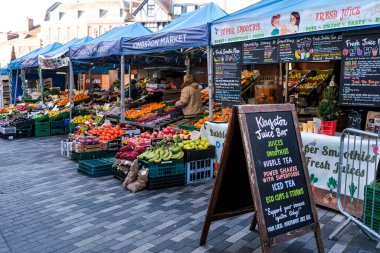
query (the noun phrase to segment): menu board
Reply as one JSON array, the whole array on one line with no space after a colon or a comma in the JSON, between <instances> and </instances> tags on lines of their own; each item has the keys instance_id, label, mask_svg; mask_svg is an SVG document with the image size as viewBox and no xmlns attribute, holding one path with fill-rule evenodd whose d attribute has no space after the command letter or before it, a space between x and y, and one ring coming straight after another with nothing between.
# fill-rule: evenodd
<instances>
[{"instance_id":1,"label":"menu board","mask_svg":"<svg viewBox=\"0 0 380 253\"><path fill-rule=\"evenodd\" d=\"M257 64L274 63L278 62L278 49L277 42L276 40L273 40L269 41L262 41L243 43L243 64Z\"/></svg>"},{"instance_id":2,"label":"menu board","mask_svg":"<svg viewBox=\"0 0 380 253\"><path fill-rule=\"evenodd\" d=\"M215 86L214 99L215 102L219 102L227 104L240 104L241 86L241 47L235 45L233 46L227 46L219 47L214 49L214 82Z\"/></svg>"},{"instance_id":3,"label":"menu board","mask_svg":"<svg viewBox=\"0 0 380 253\"><path fill-rule=\"evenodd\" d=\"M342 43L342 35L330 34L325 35L313 36L313 48L312 55L313 61L339 60L341 59Z\"/></svg>"},{"instance_id":4,"label":"menu board","mask_svg":"<svg viewBox=\"0 0 380 253\"><path fill-rule=\"evenodd\" d=\"M336 60L341 59L342 37L341 35L329 34L331 35L322 35L310 37L306 37L289 39L282 39L278 40L279 54L279 62L294 62L317 61Z\"/></svg>"},{"instance_id":5,"label":"menu board","mask_svg":"<svg viewBox=\"0 0 380 253\"><path fill-rule=\"evenodd\" d=\"M276 111L272 112L262 112L246 114L249 136L258 186L266 229L269 237L270 238L304 227L310 224L314 223L313 216L306 178L297 139L293 117L291 111Z\"/></svg>"},{"instance_id":6,"label":"menu board","mask_svg":"<svg viewBox=\"0 0 380 253\"><path fill-rule=\"evenodd\" d=\"M341 79L339 100L341 105L350 106L376 107L380 106L380 57L379 53L380 47L380 35L372 34L373 35L350 36L344 37L343 44L341 70Z\"/></svg>"}]
</instances>

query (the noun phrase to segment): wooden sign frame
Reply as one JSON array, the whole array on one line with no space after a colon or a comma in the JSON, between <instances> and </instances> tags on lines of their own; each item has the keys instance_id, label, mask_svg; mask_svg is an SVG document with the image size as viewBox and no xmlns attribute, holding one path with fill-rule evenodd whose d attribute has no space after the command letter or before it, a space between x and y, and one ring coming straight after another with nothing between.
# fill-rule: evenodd
<instances>
[{"instance_id":1,"label":"wooden sign frame","mask_svg":"<svg viewBox=\"0 0 380 253\"><path fill-rule=\"evenodd\" d=\"M200 245L205 245L211 222L222 219L239 215L250 212L254 212L251 228L253 230L257 223L261 243L262 251L266 253L270 252L270 248L274 246L313 231L316 239L317 248L319 253L324 253L324 249L318 217L313 197L304 153L302 145L302 141L297 122L298 122L294 104L279 104L277 105L244 105L234 106L232 118L228 128L227 135L222 153L221 162L215 182L207 213L200 240ZM295 130L307 188L311 207L312 223L292 231L269 238L266 227L257 179L256 171L249 135L246 114L259 113L265 112L291 112L294 125ZM230 179L224 175L230 172L235 173L239 166L227 166L231 159L236 161L240 157L229 157L234 148L238 148L235 142L237 138L241 138L242 145L244 150L243 155L247 167L242 169L247 170L250 188L250 193L252 200L253 206L239 206L238 208L230 207L221 212L217 210L217 206L222 203L224 197L219 194L226 191L223 186L232 184L224 183ZM235 189L228 189L227 191L232 191Z\"/></svg>"}]
</instances>

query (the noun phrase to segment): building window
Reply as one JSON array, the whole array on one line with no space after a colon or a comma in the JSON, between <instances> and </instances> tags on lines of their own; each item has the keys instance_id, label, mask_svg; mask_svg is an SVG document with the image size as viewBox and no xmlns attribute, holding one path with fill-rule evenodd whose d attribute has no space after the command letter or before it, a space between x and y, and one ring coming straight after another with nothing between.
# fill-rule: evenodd
<instances>
[{"instance_id":1,"label":"building window","mask_svg":"<svg viewBox=\"0 0 380 253\"><path fill-rule=\"evenodd\" d=\"M151 17L154 16L155 12L154 14L155 10L155 4L153 0L149 0L151 1L148 1L147 10L147 16Z\"/></svg>"},{"instance_id":2,"label":"building window","mask_svg":"<svg viewBox=\"0 0 380 253\"><path fill-rule=\"evenodd\" d=\"M63 12L59 12L59 20L63 20L62 19L65 13Z\"/></svg>"},{"instance_id":3,"label":"building window","mask_svg":"<svg viewBox=\"0 0 380 253\"><path fill-rule=\"evenodd\" d=\"M98 37L99 36L99 32L98 28L94 28L93 32L94 38Z\"/></svg>"},{"instance_id":4,"label":"building window","mask_svg":"<svg viewBox=\"0 0 380 253\"><path fill-rule=\"evenodd\" d=\"M182 11L183 7L179 5L175 6L173 8L173 14L176 16L178 16L182 14Z\"/></svg>"},{"instance_id":5,"label":"building window","mask_svg":"<svg viewBox=\"0 0 380 253\"><path fill-rule=\"evenodd\" d=\"M120 8L120 17L123 17L123 13L124 13L122 8Z\"/></svg>"},{"instance_id":6,"label":"building window","mask_svg":"<svg viewBox=\"0 0 380 253\"><path fill-rule=\"evenodd\" d=\"M195 10L196 8L196 6L194 5L188 5L187 8L186 12L190 12Z\"/></svg>"},{"instance_id":7,"label":"building window","mask_svg":"<svg viewBox=\"0 0 380 253\"><path fill-rule=\"evenodd\" d=\"M108 11L104 9L100 9L99 12L99 17L103 17L105 14L106 16L106 14Z\"/></svg>"},{"instance_id":8,"label":"building window","mask_svg":"<svg viewBox=\"0 0 380 253\"><path fill-rule=\"evenodd\" d=\"M80 10L78 10L78 20L80 18L84 11Z\"/></svg>"}]
</instances>

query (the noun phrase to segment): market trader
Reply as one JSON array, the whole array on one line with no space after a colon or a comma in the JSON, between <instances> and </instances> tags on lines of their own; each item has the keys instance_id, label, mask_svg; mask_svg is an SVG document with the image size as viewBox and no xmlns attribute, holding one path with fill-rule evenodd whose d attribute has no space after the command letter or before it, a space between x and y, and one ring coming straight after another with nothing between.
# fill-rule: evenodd
<instances>
[{"instance_id":1,"label":"market trader","mask_svg":"<svg viewBox=\"0 0 380 253\"><path fill-rule=\"evenodd\" d=\"M175 106L182 107L182 110L185 117L189 118L194 117L198 114L202 113L202 108L201 89L198 83L195 83L194 80L193 76L190 74L188 74L184 76L184 83L182 87L180 100L175 103Z\"/></svg>"}]
</instances>

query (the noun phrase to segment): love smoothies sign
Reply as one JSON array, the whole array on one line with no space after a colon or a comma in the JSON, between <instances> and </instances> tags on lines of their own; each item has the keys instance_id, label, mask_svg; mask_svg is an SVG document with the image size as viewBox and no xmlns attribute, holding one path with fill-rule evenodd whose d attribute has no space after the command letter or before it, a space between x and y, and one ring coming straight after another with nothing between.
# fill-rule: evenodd
<instances>
[{"instance_id":1,"label":"love smoothies sign","mask_svg":"<svg viewBox=\"0 0 380 253\"><path fill-rule=\"evenodd\" d=\"M253 211L254 215L251 230L258 224L263 253L269 252L271 247L277 244L294 238L310 232L314 232L319 252L324 252L315 204L312 196L308 170L307 171L305 156L302 150L301 139L297 124L295 106L290 104L283 104L279 105L245 105L235 106L229 126L220 164L201 237L201 244L205 243L210 225L212 221L234 216Z\"/></svg>"},{"instance_id":2,"label":"love smoothies sign","mask_svg":"<svg viewBox=\"0 0 380 253\"><path fill-rule=\"evenodd\" d=\"M340 99L340 104L347 106L355 106L376 107L380 106L380 35L372 34L373 35L350 36L344 37L343 44L341 71Z\"/></svg>"},{"instance_id":3,"label":"love smoothies sign","mask_svg":"<svg viewBox=\"0 0 380 253\"><path fill-rule=\"evenodd\" d=\"M211 28L211 44L213 45L266 38L276 36L290 35L290 34L310 32L323 31L348 27L354 27L358 26L380 24L379 1L355 0L339 1L339 2L320 0L326 2L325 5L318 1L313 2L309 1L299 2L299 9L290 10L289 6L285 6L288 11L268 14L268 12L257 10L252 12L251 17L242 19L230 20L223 22L213 24ZM280 10L284 8L283 2L279 1L279 3L274 3L269 6L273 10ZM265 15L259 15L262 13L266 13Z\"/></svg>"}]
</instances>

